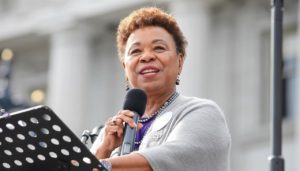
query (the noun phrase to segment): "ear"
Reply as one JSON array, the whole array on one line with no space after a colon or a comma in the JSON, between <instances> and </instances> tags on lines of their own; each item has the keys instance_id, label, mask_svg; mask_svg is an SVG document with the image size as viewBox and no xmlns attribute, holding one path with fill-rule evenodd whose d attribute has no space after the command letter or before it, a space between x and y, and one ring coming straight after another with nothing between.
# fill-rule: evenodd
<instances>
[{"instance_id":1,"label":"ear","mask_svg":"<svg viewBox=\"0 0 300 171\"><path fill-rule=\"evenodd\" d=\"M184 62L184 58L185 59L182 53L179 53L178 56L178 61L179 69L179 73L177 74L180 74L181 73Z\"/></svg>"},{"instance_id":2,"label":"ear","mask_svg":"<svg viewBox=\"0 0 300 171\"><path fill-rule=\"evenodd\" d=\"M124 75L127 81L127 78L128 80L126 73L126 66L124 62L122 62L123 69L124 71Z\"/></svg>"}]
</instances>

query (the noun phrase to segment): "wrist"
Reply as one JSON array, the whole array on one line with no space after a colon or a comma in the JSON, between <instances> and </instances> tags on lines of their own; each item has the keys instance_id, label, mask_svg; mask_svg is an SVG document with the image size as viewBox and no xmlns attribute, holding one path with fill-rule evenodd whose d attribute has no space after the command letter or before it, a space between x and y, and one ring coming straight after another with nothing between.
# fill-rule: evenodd
<instances>
[{"instance_id":1,"label":"wrist","mask_svg":"<svg viewBox=\"0 0 300 171\"><path fill-rule=\"evenodd\" d=\"M107 171L112 171L112 166L110 161L108 160L99 160L101 164L105 167Z\"/></svg>"},{"instance_id":2,"label":"wrist","mask_svg":"<svg viewBox=\"0 0 300 171\"><path fill-rule=\"evenodd\" d=\"M95 156L99 159L108 158L110 157L112 151L103 147L99 147L96 152Z\"/></svg>"}]
</instances>

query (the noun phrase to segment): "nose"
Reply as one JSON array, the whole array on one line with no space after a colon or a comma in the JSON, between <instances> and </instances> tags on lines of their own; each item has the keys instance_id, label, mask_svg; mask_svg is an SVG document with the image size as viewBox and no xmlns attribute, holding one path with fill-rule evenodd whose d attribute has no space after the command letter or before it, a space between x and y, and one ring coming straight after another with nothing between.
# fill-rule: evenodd
<instances>
[{"instance_id":1,"label":"nose","mask_svg":"<svg viewBox=\"0 0 300 171\"><path fill-rule=\"evenodd\" d=\"M154 60L155 60L156 57L155 56L151 51L143 51L145 52L141 55L140 60L142 62L150 62Z\"/></svg>"}]
</instances>

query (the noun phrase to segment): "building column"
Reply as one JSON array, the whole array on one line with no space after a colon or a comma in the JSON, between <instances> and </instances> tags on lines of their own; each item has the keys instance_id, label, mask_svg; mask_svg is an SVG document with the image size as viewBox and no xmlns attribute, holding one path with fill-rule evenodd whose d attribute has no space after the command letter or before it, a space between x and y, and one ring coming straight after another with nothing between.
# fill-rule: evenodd
<instances>
[{"instance_id":1,"label":"building column","mask_svg":"<svg viewBox=\"0 0 300 171\"><path fill-rule=\"evenodd\" d=\"M71 27L66 29L60 30L52 34L50 40L50 50L49 69L48 92L47 103L75 134L79 136L85 128L85 117L89 117L87 111L86 113L89 76L91 52L90 40L91 36L89 28L79 27Z\"/></svg>"},{"instance_id":2,"label":"building column","mask_svg":"<svg viewBox=\"0 0 300 171\"><path fill-rule=\"evenodd\" d=\"M187 52L186 58L181 76L181 82L179 88L180 92L182 92L187 95L194 96L203 97L207 96L206 90L208 85L206 84L207 76L209 76L209 68L206 67L207 62L207 58L209 58L209 50L208 50L210 30L211 24L210 8L217 0L207 1L202 1L193 0L188 2L179 0L170 2L170 10L171 14L175 16L182 31L186 38L188 42Z\"/></svg>"},{"instance_id":3,"label":"building column","mask_svg":"<svg viewBox=\"0 0 300 171\"><path fill-rule=\"evenodd\" d=\"M296 116L295 129L296 127L295 136L295 143L297 150L294 157L296 159L300 157L300 105L299 107L300 99L300 0L298 3L298 28L297 32L298 36L298 40L297 63L297 71L296 82L297 80L296 86L297 88L295 93L297 93L296 97L296 101L298 101L294 103L297 104L299 105L296 105L296 113L295 111ZM300 168L300 163L298 162L296 162L296 165L295 167L298 171Z\"/></svg>"}]
</instances>

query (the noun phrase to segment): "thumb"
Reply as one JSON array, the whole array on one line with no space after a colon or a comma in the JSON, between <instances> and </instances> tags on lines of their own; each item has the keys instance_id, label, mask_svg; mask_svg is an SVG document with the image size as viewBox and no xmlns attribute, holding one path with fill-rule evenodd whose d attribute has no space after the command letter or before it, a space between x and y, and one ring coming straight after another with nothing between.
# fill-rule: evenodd
<instances>
[{"instance_id":1,"label":"thumb","mask_svg":"<svg viewBox=\"0 0 300 171\"><path fill-rule=\"evenodd\" d=\"M139 128L140 130L143 126L143 124L139 123L137 125L138 130Z\"/></svg>"}]
</instances>

